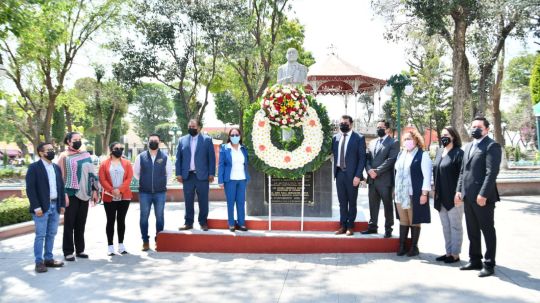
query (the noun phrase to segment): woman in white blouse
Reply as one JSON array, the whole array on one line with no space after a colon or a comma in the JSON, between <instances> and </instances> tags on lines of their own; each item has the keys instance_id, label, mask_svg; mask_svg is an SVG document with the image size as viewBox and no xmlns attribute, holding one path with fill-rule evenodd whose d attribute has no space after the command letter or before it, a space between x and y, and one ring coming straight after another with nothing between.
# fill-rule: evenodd
<instances>
[{"instance_id":1,"label":"woman in white blouse","mask_svg":"<svg viewBox=\"0 0 540 303\"><path fill-rule=\"evenodd\" d=\"M243 231L247 231L245 220L245 202L246 184L249 180L248 168L248 155L247 148L242 144L241 133L239 129L234 128L229 131L227 143L222 145L220 149L218 171L218 182L220 187L224 188L227 201L228 217L228 223L229 229L232 233L237 229ZM234 210L236 204L237 214L237 221L234 220Z\"/></svg>"},{"instance_id":2,"label":"woman in white blouse","mask_svg":"<svg viewBox=\"0 0 540 303\"><path fill-rule=\"evenodd\" d=\"M402 144L403 148L399 155L395 165L395 201L400 223L400 242L398 256L404 256L407 252L407 256L415 256L419 254L418 243L421 223L430 223L429 192L431 188L432 162L428 153L423 151L424 147L424 142L422 137L415 129L404 133L402 137ZM408 234L409 226L411 230L412 245L406 253L405 244Z\"/></svg>"}]
</instances>

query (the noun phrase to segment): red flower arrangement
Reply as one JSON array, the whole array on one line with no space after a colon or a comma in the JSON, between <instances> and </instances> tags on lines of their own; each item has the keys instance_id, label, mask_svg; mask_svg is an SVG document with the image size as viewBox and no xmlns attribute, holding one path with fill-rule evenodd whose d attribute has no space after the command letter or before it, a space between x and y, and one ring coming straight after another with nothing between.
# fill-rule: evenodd
<instances>
[{"instance_id":1,"label":"red flower arrangement","mask_svg":"<svg viewBox=\"0 0 540 303\"><path fill-rule=\"evenodd\" d=\"M301 126L303 121L304 116L309 106L307 101L305 92L299 87L297 88L289 86L275 85L265 90L261 103L261 108L265 111L266 115L272 124L287 127Z\"/></svg>"}]
</instances>

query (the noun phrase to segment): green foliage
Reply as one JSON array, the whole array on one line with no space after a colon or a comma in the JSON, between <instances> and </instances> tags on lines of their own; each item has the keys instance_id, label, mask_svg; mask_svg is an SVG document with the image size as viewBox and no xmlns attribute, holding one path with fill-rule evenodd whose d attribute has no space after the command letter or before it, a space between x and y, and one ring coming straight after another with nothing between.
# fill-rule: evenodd
<instances>
[{"instance_id":1,"label":"green foliage","mask_svg":"<svg viewBox=\"0 0 540 303\"><path fill-rule=\"evenodd\" d=\"M332 143L332 127L325 107L317 102L311 95L307 96L310 105L316 110L321 124L323 128L323 133L324 137L321 150L318 156L312 161L301 168L293 170L287 169L279 169L268 165L256 156L251 137L252 126L255 114L260 108L260 104L257 102L252 104L244 113L244 138L246 138L245 142L250 156L250 163L258 170L275 177L290 178L297 178L309 172L317 170L327 159L331 153ZM272 131L271 139L273 144L283 146L283 142L281 142L281 133Z\"/></svg>"},{"instance_id":2,"label":"green foliage","mask_svg":"<svg viewBox=\"0 0 540 303\"><path fill-rule=\"evenodd\" d=\"M540 55L537 55L536 58L531 74L530 82L531 100L533 105L540 103Z\"/></svg>"},{"instance_id":3,"label":"green foliage","mask_svg":"<svg viewBox=\"0 0 540 303\"><path fill-rule=\"evenodd\" d=\"M9 158L6 150L4 150L3 155L3 166L5 167L9 164L8 160L9 162Z\"/></svg>"},{"instance_id":4,"label":"green foliage","mask_svg":"<svg viewBox=\"0 0 540 303\"><path fill-rule=\"evenodd\" d=\"M144 83L134 88L131 102L136 109L131 115L135 131L140 138L145 138L151 133L157 131L157 126L164 123L169 123L172 117L173 108L172 97L172 90L161 84L149 83ZM168 129L165 129L164 134L168 134ZM180 126L187 125L187 120L185 124Z\"/></svg>"},{"instance_id":5,"label":"green foliage","mask_svg":"<svg viewBox=\"0 0 540 303\"><path fill-rule=\"evenodd\" d=\"M234 124L240 124L241 112L241 101L235 100L231 92L227 91L223 91L215 94L214 100L215 102L215 107L216 117L221 121L225 123Z\"/></svg>"},{"instance_id":6,"label":"green foliage","mask_svg":"<svg viewBox=\"0 0 540 303\"><path fill-rule=\"evenodd\" d=\"M514 156L514 160L515 162L519 162L522 158L522 156L521 149L519 147L515 147L513 152Z\"/></svg>"},{"instance_id":7,"label":"green foliage","mask_svg":"<svg viewBox=\"0 0 540 303\"><path fill-rule=\"evenodd\" d=\"M62 108L58 108L54 111L53 115L52 134L53 139L56 143L60 143L62 142L66 132L66 125L65 120L64 109Z\"/></svg>"},{"instance_id":8,"label":"green foliage","mask_svg":"<svg viewBox=\"0 0 540 303\"><path fill-rule=\"evenodd\" d=\"M29 202L27 198L10 197L0 201L0 227L13 224L24 222L32 220L32 217L29 211Z\"/></svg>"}]
</instances>

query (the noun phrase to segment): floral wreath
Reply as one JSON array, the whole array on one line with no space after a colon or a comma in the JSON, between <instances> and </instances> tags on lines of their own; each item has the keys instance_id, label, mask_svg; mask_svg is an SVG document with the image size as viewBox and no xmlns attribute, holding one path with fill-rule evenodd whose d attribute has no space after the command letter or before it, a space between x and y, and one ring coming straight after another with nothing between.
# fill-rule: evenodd
<instances>
[{"instance_id":1,"label":"floral wreath","mask_svg":"<svg viewBox=\"0 0 540 303\"><path fill-rule=\"evenodd\" d=\"M259 103L255 103L246 110L244 117L244 129L247 146L251 154L255 156L251 162L255 168L267 174L277 177L298 178L308 172L317 170L326 160L330 153L331 141L331 128L326 109L313 98L304 92L302 88L278 85L266 89ZM300 138L296 144L289 144L282 139L280 129L287 129Z\"/></svg>"}]
</instances>

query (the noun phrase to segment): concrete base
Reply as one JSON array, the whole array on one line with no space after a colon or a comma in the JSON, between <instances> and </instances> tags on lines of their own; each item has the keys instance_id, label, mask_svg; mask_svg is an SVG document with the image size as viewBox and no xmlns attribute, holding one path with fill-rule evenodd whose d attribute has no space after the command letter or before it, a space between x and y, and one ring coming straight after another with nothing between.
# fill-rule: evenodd
<instances>
[{"instance_id":1,"label":"concrete base","mask_svg":"<svg viewBox=\"0 0 540 303\"><path fill-rule=\"evenodd\" d=\"M314 172L313 181L314 193L313 197L314 199L313 204L305 204L304 213L306 217L332 217L332 181L333 183L332 162L329 160L322 165L320 169ZM251 179L247 187L246 198L246 207L248 216L268 216L268 204L264 199L265 184L264 180L265 176L263 173L256 170L250 165L249 172ZM288 216L299 217L301 214L301 203L272 203L272 216Z\"/></svg>"}]
</instances>

